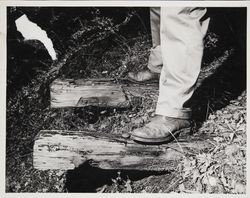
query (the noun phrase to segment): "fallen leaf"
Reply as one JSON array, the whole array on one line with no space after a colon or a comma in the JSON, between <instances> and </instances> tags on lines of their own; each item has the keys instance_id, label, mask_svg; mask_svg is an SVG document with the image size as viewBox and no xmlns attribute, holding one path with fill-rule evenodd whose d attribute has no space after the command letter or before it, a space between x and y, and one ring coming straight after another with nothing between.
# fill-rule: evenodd
<instances>
[{"instance_id":1,"label":"fallen leaf","mask_svg":"<svg viewBox=\"0 0 250 198\"><path fill-rule=\"evenodd\" d=\"M211 114L210 116L209 114L209 119L212 120L213 120L217 117L215 115Z\"/></svg>"},{"instance_id":2,"label":"fallen leaf","mask_svg":"<svg viewBox=\"0 0 250 198\"><path fill-rule=\"evenodd\" d=\"M111 178L111 180L115 185L117 183L116 179Z\"/></svg>"},{"instance_id":3,"label":"fallen leaf","mask_svg":"<svg viewBox=\"0 0 250 198\"><path fill-rule=\"evenodd\" d=\"M203 187L201 181L201 179L199 178L196 184L196 190L201 193L203 192Z\"/></svg>"},{"instance_id":4,"label":"fallen leaf","mask_svg":"<svg viewBox=\"0 0 250 198\"><path fill-rule=\"evenodd\" d=\"M235 188L236 184L236 180L234 179L232 179L231 183L230 187L231 185L231 188Z\"/></svg>"},{"instance_id":5,"label":"fallen leaf","mask_svg":"<svg viewBox=\"0 0 250 198\"><path fill-rule=\"evenodd\" d=\"M98 194L99 193L104 193L107 187L107 185L102 186L104 187L99 188L96 190Z\"/></svg>"},{"instance_id":6,"label":"fallen leaf","mask_svg":"<svg viewBox=\"0 0 250 198\"><path fill-rule=\"evenodd\" d=\"M233 144L234 145L230 145L225 148L225 154L229 156L231 156L235 154L239 149L239 147L237 145Z\"/></svg>"},{"instance_id":7,"label":"fallen leaf","mask_svg":"<svg viewBox=\"0 0 250 198\"><path fill-rule=\"evenodd\" d=\"M241 124L237 129L237 131L246 131L246 125L245 124Z\"/></svg>"},{"instance_id":8,"label":"fallen leaf","mask_svg":"<svg viewBox=\"0 0 250 198\"><path fill-rule=\"evenodd\" d=\"M66 171L60 170L59 170L56 175L59 177L61 177L65 172Z\"/></svg>"},{"instance_id":9,"label":"fallen leaf","mask_svg":"<svg viewBox=\"0 0 250 198\"><path fill-rule=\"evenodd\" d=\"M106 110L104 110L100 112L100 114L104 114L108 111Z\"/></svg>"},{"instance_id":10,"label":"fallen leaf","mask_svg":"<svg viewBox=\"0 0 250 198\"><path fill-rule=\"evenodd\" d=\"M132 122L133 124L138 125L142 124L143 123L143 119L141 118L136 118L138 119L133 119Z\"/></svg>"},{"instance_id":11,"label":"fallen leaf","mask_svg":"<svg viewBox=\"0 0 250 198\"><path fill-rule=\"evenodd\" d=\"M19 183L18 183L15 188L16 188L16 189L18 192L21 187Z\"/></svg>"},{"instance_id":12,"label":"fallen leaf","mask_svg":"<svg viewBox=\"0 0 250 198\"><path fill-rule=\"evenodd\" d=\"M133 192L130 182L126 182L125 187L126 185L126 191L131 193L132 192Z\"/></svg>"},{"instance_id":13,"label":"fallen leaf","mask_svg":"<svg viewBox=\"0 0 250 198\"><path fill-rule=\"evenodd\" d=\"M194 183L196 183L198 179L199 179L201 175L198 169L196 169L198 168L194 169L192 181Z\"/></svg>"},{"instance_id":14,"label":"fallen leaf","mask_svg":"<svg viewBox=\"0 0 250 198\"><path fill-rule=\"evenodd\" d=\"M222 117L224 119L230 119L232 116L232 114L225 114L225 111L224 114Z\"/></svg>"},{"instance_id":15,"label":"fallen leaf","mask_svg":"<svg viewBox=\"0 0 250 198\"><path fill-rule=\"evenodd\" d=\"M57 113L53 113L50 117L56 117L57 115Z\"/></svg>"},{"instance_id":16,"label":"fallen leaf","mask_svg":"<svg viewBox=\"0 0 250 198\"><path fill-rule=\"evenodd\" d=\"M230 133L229 138L230 138L230 142L232 142L235 136L236 136L235 133Z\"/></svg>"},{"instance_id":17,"label":"fallen leaf","mask_svg":"<svg viewBox=\"0 0 250 198\"><path fill-rule=\"evenodd\" d=\"M184 192L185 191L185 187L183 183L182 182L179 186L179 188L180 192Z\"/></svg>"},{"instance_id":18,"label":"fallen leaf","mask_svg":"<svg viewBox=\"0 0 250 198\"><path fill-rule=\"evenodd\" d=\"M88 126L89 130L93 130L94 132L95 129L93 124L89 124L89 128Z\"/></svg>"},{"instance_id":19,"label":"fallen leaf","mask_svg":"<svg viewBox=\"0 0 250 198\"><path fill-rule=\"evenodd\" d=\"M241 183L236 183L234 191L236 192L234 193L240 193L241 194L246 192L246 186Z\"/></svg>"},{"instance_id":20,"label":"fallen leaf","mask_svg":"<svg viewBox=\"0 0 250 198\"><path fill-rule=\"evenodd\" d=\"M47 192L49 190L47 188L43 188L42 191L43 192Z\"/></svg>"},{"instance_id":21,"label":"fallen leaf","mask_svg":"<svg viewBox=\"0 0 250 198\"><path fill-rule=\"evenodd\" d=\"M218 143L222 142L224 139L221 137L214 137L213 140L214 140Z\"/></svg>"},{"instance_id":22,"label":"fallen leaf","mask_svg":"<svg viewBox=\"0 0 250 198\"><path fill-rule=\"evenodd\" d=\"M218 182L218 179L217 178L212 176L208 176L208 181L211 186L216 186Z\"/></svg>"},{"instance_id":23,"label":"fallen leaf","mask_svg":"<svg viewBox=\"0 0 250 198\"><path fill-rule=\"evenodd\" d=\"M241 114L236 112L233 114L233 118L236 122L237 121L240 119Z\"/></svg>"},{"instance_id":24,"label":"fallen leaf","mask_svg":"<svg viewBox=\"0 0 250 198\"><path fill-rule=\"evenodd\" d=\"M136 114L129 114L129 116L127 117L131 118L136 116Z\"/></svg>"},{"instance_id":25,"label":"fallen leaf","mask_svg":"<svg viewBox=\"0 0 250 198\"><path fill-rule=\"evenodd\" d=\"M106 129L105 128L109 125L106 123L102 123L99 128L100 128L100 130Z\"/></svg>"}]
</instances>

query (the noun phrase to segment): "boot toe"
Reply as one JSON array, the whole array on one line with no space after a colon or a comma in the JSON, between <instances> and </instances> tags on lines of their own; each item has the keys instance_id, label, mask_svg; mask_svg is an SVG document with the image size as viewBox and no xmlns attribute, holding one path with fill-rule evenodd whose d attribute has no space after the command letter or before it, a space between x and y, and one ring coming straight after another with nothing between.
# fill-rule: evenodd
<instances>
[{"instance_id":1,"label":"boot toe","mask_svg":"<svg viewBox=\"0 0 250 198\"><path fill-rule=\"evenodd\" d=\"M143 127L141 128L136 129L132 132L131 137L134 140L142 142L155 143L170 141L172 139L177 137L182 130L191 128L190 127L190 122L187 120L176 119L163 117L164 116L156 116L152 121Z\"/></svg>"},{"instance_id":2,"label":"boot toe","mask_svg":"<svg viewBox=\"0 0 250 198\"><path fill-rule=\"evenodd\" d=\"M141 70L143 71L135 72L129 72L127 76L129 80L133 81L134 82L148 82L152 81L159 80L159 74L155 73L150 72L152 71L146 70Z\"/></svg>"},{"instance_id":3,"label":"boot toe","mask_svg":"<svg viewBox=\"0 0 250 198\"><path fill-rule=\"evenodd\" d=\"M148 136L146 132L145 134L145 130L142 129L144 128L140 128L136 129L133 131L131 135L133 136L131 137L136 137L147 138Z\"/></svg>"}]
</instances>

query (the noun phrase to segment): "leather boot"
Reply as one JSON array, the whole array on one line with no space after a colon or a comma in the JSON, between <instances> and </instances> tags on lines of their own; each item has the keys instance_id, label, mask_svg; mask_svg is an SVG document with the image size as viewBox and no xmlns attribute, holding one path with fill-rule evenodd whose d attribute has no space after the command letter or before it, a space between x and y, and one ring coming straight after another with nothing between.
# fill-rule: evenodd
<instances>
[{"instance_id":1,"label":"leather boot","mask_svg":"<svg viewBox=\"0 0 250 198\"><path fill-rule=\"evenodd\" d=\"M152 72L148 69L144 69L144 70L137 72L129 72L128 75L128 80L132 81L133 82L139 83L148 82L158 82L159 80L159 78L160 74Z\"/></svg>"},{"instance_id":2,"label":"leather boot","mask_svg":"<svg viewBox=\"0 0 250 198\"><path fill-rule=\"evenodd\" d=\"M191 124L190 120L186 119L173 118L159 115L157 115L147 124L144 127L133 130L130 138L136 141L147 143L157 143L168 142L174 139L173 136L177 136L182 132L187 130L191 131Z\"/></svg>"}]
</instances>

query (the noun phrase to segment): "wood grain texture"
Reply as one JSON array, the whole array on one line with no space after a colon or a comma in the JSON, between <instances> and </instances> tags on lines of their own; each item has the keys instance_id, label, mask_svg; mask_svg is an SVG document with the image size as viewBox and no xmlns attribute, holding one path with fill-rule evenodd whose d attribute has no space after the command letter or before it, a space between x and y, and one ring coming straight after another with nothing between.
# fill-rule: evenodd
<instances>
[{"instance_id":1,"label":"wood grain texture","mask_svg":"<svg viewBox=\"0 0 250 198\"><path fill-rule=\"evenodd\" d=\"M175 169L178 164L178 162L185 154L194 155L200 152L201 150L210 148L213 146L210 141L206 141L206 137L201 138L196 136L188 137L189 136L179 138L179 142L181 149L177 143L172 143L161 145L142 145L131 140L122 138L123 137L108 134L88 131L70 131L48 130L44 130L39 132L35 140L33 156L33 162L34 168L42 170L53 169L59 169L64 170L73 169L87 160L91 160L91 165L106 169L122 169L145 170L151 170L158 171Z\"/></svg>"},{"instance_id":2,"label":"wood grain texture","mask_svg":"<svg viewBox=\"0 0 250 198\"><path fill-rule=\"evenodd\" d=\"M70 107L81 107L93 105L93 106L108 107L118 107L123 108L130 107L134 101L139 99L143 94L146 91L152 90L152 93L157 92L158 88L158 84L154 84L148 85L149 84L142 85L134 84L124 80L117 82L113 79L91 79L87 80L83 79L79 80L68 79L60 80L62 79L57 79L50 85L51 108Z\"/></svg>"}]
</instances>

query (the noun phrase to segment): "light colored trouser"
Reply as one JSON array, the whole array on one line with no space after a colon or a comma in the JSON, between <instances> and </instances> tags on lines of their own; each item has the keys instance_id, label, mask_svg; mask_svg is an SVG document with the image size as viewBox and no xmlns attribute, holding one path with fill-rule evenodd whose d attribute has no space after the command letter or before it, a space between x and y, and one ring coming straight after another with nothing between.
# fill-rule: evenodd
<instances>
[{"instance_id":1,"label":"light colored trouser","mask_svg":"<svg viewBox=\"0 0 250 198\"><path fill-rule=\"evenodd\" d=\"M206 8L178 7L164 7L160 8L151 8L150 11L153 47L150 54L148 65L149 69L154 72L161 73L160 77L159 94L156 110L156 114L161 115L178 118L190 118L191 114L191 109L187 108L184 108L184 104L190 99L194 91L194 87L200 73L201 63L203 52L203 39L207 31L209 20L200 21L206 12Z\"/></svg>"}]
</instances>

